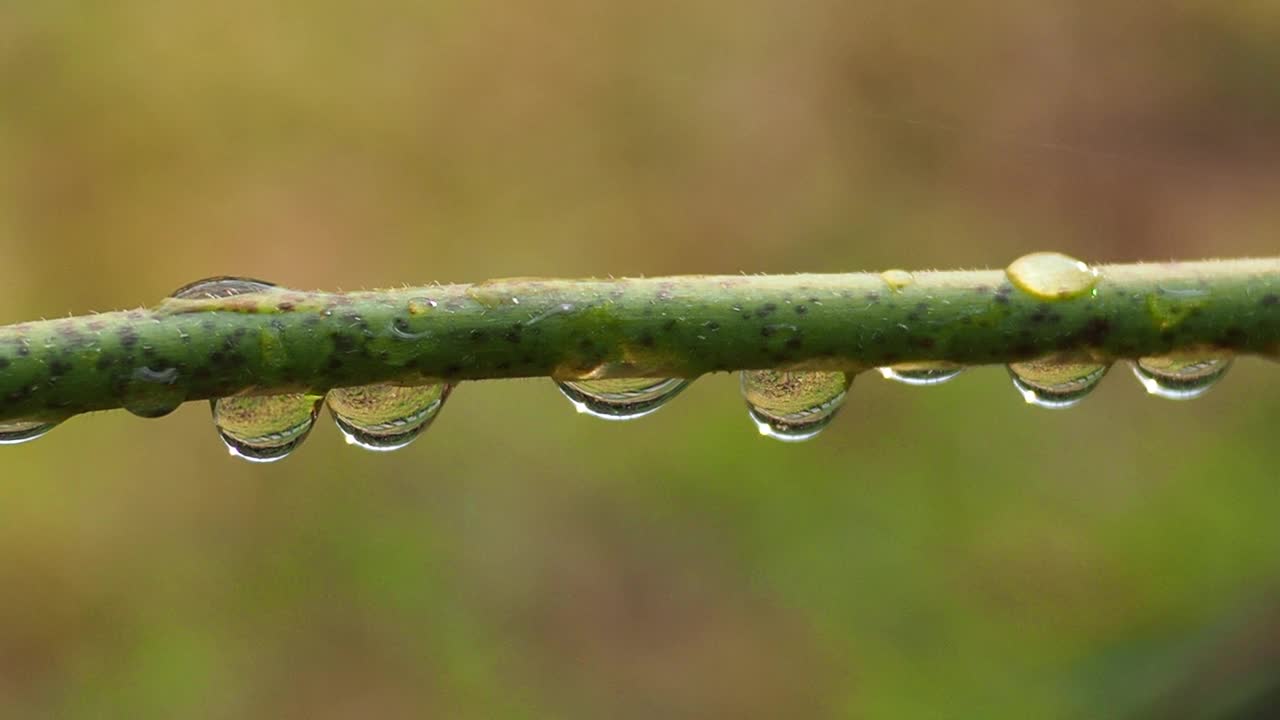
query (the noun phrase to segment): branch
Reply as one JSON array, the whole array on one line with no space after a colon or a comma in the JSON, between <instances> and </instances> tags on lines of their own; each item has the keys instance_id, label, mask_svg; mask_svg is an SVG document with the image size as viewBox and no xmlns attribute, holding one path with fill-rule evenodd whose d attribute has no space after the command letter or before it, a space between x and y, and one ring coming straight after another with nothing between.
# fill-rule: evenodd
<instances>
[{"instance_id":1,"label":"branch","mask_svg":"<svg viewBox=\"0 0 1280 720\"><path fill-rule=\"evenodd\" d=\"M153 308L0 326L0 421L55 422L78 413L121 407L158 416L183 401L231 396L303 392L321 395L333 388L385 382L406 383L540 376L568 379L643 377L693 378L709 372L756 369L837 370L849 372L909 363L1004 364L1041 358L1107 364L1119 359L1193 353L1280 355L1280 258L1089 267L1060 255L1040 253L1020 259L1006 270L767 276L697 276L609 280L509 279L470 284L345 293L305 292L245 282L196 283Z\"/></svg>"}]
</instances>

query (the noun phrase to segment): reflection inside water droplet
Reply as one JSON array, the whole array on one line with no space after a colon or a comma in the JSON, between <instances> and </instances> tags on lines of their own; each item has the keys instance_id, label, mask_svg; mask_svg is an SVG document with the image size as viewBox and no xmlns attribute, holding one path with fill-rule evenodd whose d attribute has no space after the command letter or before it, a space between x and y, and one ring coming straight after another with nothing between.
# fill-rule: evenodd
<instances>
[{"instance_id":1,"label":"reflection inside water droplet","mask_svg":"<svg viewBox=\"0 0 1280 720\"><path fill-rule=\"evenodd\" d=\"M572 381L557 381L558 388L573 404L578 412L609 420L631 420L651 414L688 387L690 380L681 378L660 379L650 378L619 378L611 379Z\"/></svg>"},{"instance_id":2,"label":"reflection inside water droplet","mask_svg":"<svg viewBox=\"0 0 1280 720\"><path fill-rule=\"evenodd\" d=\"M1066 363L1050 361L1031 361L1011 364L1007 367L1015 387L1029 404L1056 409L1070 407L1080 402L1094 389L1109 370L1109 365L1079 363Z\"/></svg>"},{"instance_id":3,"label":"reflection inside water droplet","mask_svg":"<svg viewBox=\"0 0 1280 720\"><path fill-rule=\"evenodd\" d=\"M1142 358L1132 363L1134 374L1149 393L1163 398L1183 400L1198 397L1206 392L1223 377L1232 364L1232 357L1219 355L1199 358L1169 357Z\"/></svg>"},{"instance_id":4,"label":"reflection inside water droplet","mask_svg":"<svg viewBox=\"0 0 1280 720\"><path fill-rule=\"evenodd\" d=\"M43 436L55 427L57 423L37 421L12 420L8 421L0 421L0 445L13 445L20 444L34 440Z\"/></svg>"},{"instance_id":5,"label":"reflection inside water droplet","mask_svg":"<svg viewBox=\"0 0 1280 720\"><path fill-rule=\"evenodd\" d=\"M371 451L390 451L405 447L418 437L435 419L452 389L449 383L432 383L418 386L405 386L382 384L335 389L329 392L326 402L336 425L349 443Z\"/></svg>"},{"instance_id":6,"label":"reflection inside water droplet","mask_svg":"<svg viewBox=\"0 0 1280 720\"><path fill-rule=\"evenodd\" d=\"M964 367L943 363L918 363L920 364L900 365L878 368L877 370L884 378L912 386L929 386L941 384L953 379L963 372Z\"/></svg>"},{"instance_id":7,"label":"reflection inside water droplet","mask_svg":"<svg viewBox=\"0 0 1280 720\"><path fill-rule=\"evenodd\" d=\"M170 414L186 400L186 390L176 384L180 374L176 367L169 367L158 370L149 366L142 366L134 369L129 382L121 399L122 406L131 413L141 418L158 418Z\"/></svg>"},{"instance_id":8,"label":"reflection inside water droplet","mask_svg":"<svg viewBox=\"0 0 1280 720\"><path fill-rule=\"evenodd\" d=\"M783 441L793 442L806 440L816 436L830 423L843 403L853 376L842 372L754 370L741 372L741 391L747 403L750 416L761 434Z\"/></svg>"},{"instance_id":9,"label":"reflection inside water droplet","mask_svg":"<svg viewBox=\"0 0 1280 720\"><path fill-rule=\"evenodd\" d=\"M276 287L274 284L255 279L226 276L218 276L195 281L175 290L169 297L184 299L216 299L272 290Z\"/></svg>"},{"instance_id":10,"label":"reflection inside water droplet","mask_svg":"<svg viewBox=\"0 0 1280 720\"><path fill-rule=\"evenodd\" d=\"M220 436L232 455L254 462L273 462L285 458L302 443L310 432L323 401L323 396L296 394L261 396L235 396L211 401L213 419Z\"/></svg>"}]
</instances>

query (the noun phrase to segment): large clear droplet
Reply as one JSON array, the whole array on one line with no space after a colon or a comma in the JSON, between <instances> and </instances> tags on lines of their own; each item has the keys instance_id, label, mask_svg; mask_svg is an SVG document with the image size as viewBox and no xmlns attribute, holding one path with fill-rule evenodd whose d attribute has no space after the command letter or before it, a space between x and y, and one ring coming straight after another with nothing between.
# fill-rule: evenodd
<instances>
[{"instance_id":1,"label":"large clear droplet","mask_svg":"<svg viewBox=\"0 0 1280 720\"><path fill-rule=\"evenodd\" d=\"M216 299L271 290L275 288L274 284L255 279L225 276L218 276L195 281L175 290L170 296L179 299Z\"/></svg>"},{"instance_id":2,"label":"large clear droplet","mask_svg":"<svg viewBox=\"0 0 1280 720\"><path fill-rule=\"evenodd\" d=\"M435 419L453 387L447 383L432 383L418 386L405 386L382 384L333 389L329 392L326 402L336 425L349 443L371 451L390 451L405 447L418 437Z\"/></svg>"},{"instance_id":3,"label":"large clear droplet","mask_svg":"<svg viewBox=\"0 0 1280 720\"><path fill-rule=\"evenodd\" d=\"M929 386L941 384L953 379L962 373L964 368L960 366L944 363L919 363L921 364L899 365L878 368L878 371L884 378L912 386Z\"/></svg>"},{"instance_id":4,"label":"large clear droplet","mask_svg":"<svg viewBox=\"0 0 1280 720\"><path fill-rule=\"evenodd\" d=\"M1140 358L1132 363L1134 374L1149 393L1164 398L1182 400L1196 398L1205 393L1223 377L1232 364L1231 356L1213 356L1197 358L1163 357Z\"/></svg>"},{"instance_id":5,"label":"large clear droplet","mask_svg":"<svg viewBox=\"0 0 1280 720\"><path fill-rule=\"evenodd\" d=\"M1097 385L1109 370L1110 365L1078 363L1065 363L1049 361L1011 363L1007 367L1015 387L1029 404L1055 409L1071 407L1085 398Z\"/></svg>"},{"instance_id":6,"label":"large clear droplet","mask_svg":"<svg viewBox=\"0 0 1280 720\"><path fill-rule=\"evenodd\" d=\"M681 378L659 379L651 378L619 378L613 379L573 381L556 381L558 388L571 402L578 412L588 414L601 419L619 421L636 419L653 413L685 389L692 381Z\"/></svg>"},{"instance_id":7,"label":"large clear droplet","mask_svg":"<svg viewBox=\"0 0 1280 720\"><path fill-rule=\"evenodd\" d=\"M259 396L238 396L211 400L213 420L221 438L232 455L254 462L273 462L285 458L302 443L310 432L323 401L323 396L296 394Z\"/></svg>"},{"instance_id":8,"label":"large clear droplet","mask_svg":"<svg viewBox=\"0 0 1280 720\"><path fill-rule=\"evenodd\" d=\"M41 437L54 428L57 423L37 421L11 420L9 421L0 421L0 445L15 445L31 441Z\"/></svg>"},{"instance_id":9,"label":"large clear droplet","mask_svg":"<svg viewBox=\"0 0 1280 720\"><path fill-rule=\"evenodd\" d=\"M1037 252L1020 257L1006 268L1006 275L1014 286L1042 300L1063 300L1079 296L1091 290L1099 280L1098 270L1074 258L1055 252Z\"/></svg>"},{"instance_id":10,"label":"large clear droplet","mask_svg":"<svg viewBox=\"0 0 1280 720\"><path fill-rule=\"evenodd\" d=\"M741 390L748 407L749 414L761 434L783 441L793 442L806 440L816 436L830 423L843 403L853 377L843 372L754 370L741 372Z\"/></svg>"}]
</instances>

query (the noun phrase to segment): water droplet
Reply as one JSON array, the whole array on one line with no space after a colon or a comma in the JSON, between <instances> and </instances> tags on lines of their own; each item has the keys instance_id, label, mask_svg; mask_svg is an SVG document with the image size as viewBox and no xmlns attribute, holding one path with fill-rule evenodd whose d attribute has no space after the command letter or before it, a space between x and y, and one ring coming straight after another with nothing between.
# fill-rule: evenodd
<instances>
[{"instance_id":1,"label":"water droplet","mask_svg":"<svg viewBox=\"0 0 1280 720\"><path fill-rule=\"evenodd\" d=\"M741 391L747 403L750 416L761 434L783 441L792 442L807 440L819 434L832 420L843 403L853 376L842 372L754 370L741 372Z\"/></svg>"},{"instance_id":2,"label":"water droplet","mask_svg":"<svg viewBox=\"0 0 1280 720\"><path fill-rule=\"evenodd\" d=\"M432 383L423 385L409 386L382 384L333 389L329 392L326 402L336 425L349 443L371 451L390 451L405 447L418 437L435 419L452 389L449 383Z\"/></svg>"},{"instance_id":3,"label":"water droplet","mask_svg":"<svg viewBox=\"0 0 1280 720\"><path fill-rule=\"evenodd\" d=\"M877 369L884 378L913 386L929 386L941 384L953 379L963 372L964 367L945 363L918 363L881 367Z\"/></svg>"},{"instance_id":4,"label":"water droplet","mask_svg":"<svg viewBox=\"0 0 1280 720\"><path fill-rule=\"evenodd\" d=\"M1064 300L1084 294L1093 288L1098 279L1098 272L1081 261L1059 253L1051 252L1037 252L1020 257L1006 268L1006 274L1013 285L1023 291L1043 300Z\"/></svg>"},{"instance_id":5,"label":"water droplet","mask_svg":"<svg viewBox=\"0 0 1280 720\"><path fill-rule=\"evenodd\" d=\"M131 413L141 418L158 418L170 414L186 400L185 388L175 385L180 375L176 367L170 367L159 370L146 366L135 368L122 398L122 406Z\"/></svg>"},{"instance_id":6,"label":"water droplet","mask_svg":"<svg viewBox=\"0 0 1280 720\"><path fill-rule=\"evenodd\" d=\"M1207 301L1208 291L1193 288L1188 290L1162 287L1147 296L1146 306L1150 316L1158 328L1163 331L1175 328L1192 316L1204 306Z\"/></svg>"},{"instance_id":7,"label":"water droplet","mask_svg":"<svg viewBox=\"0 0 1280 720\"><path fill-rule=\"evenodd\" d=\"M210 401L215 426L231 454L253 462L273 462L283 459L299 446L309 434L323 401L323 396L296 394L282 394L262 396L234 396Z\"/></svg>"},{"instance_id":8,"label":"water droplet","mask_svg":"<svg viewBox=\"0 0 1280 720\"><path fill-rule=\"evenodd\" d=\"M892 269L881 272L881 277L893 292L900 292L914 282L914 276L909 272L898 269Z\"/></svg>"},{"instance_id":9,"label":"water droplet","mask_svg":"<svg viewBox=\"0 0 1280 720\"><path fill-rule=\"evenodd\" d=\"M43 436L55 427L58 423L50 422L15 420L0 421L0 445L15 445L31 441Z\"/></svg>"},{"instance_id":10,"label":"water droplet","mask_svg":"<svg viewBox=\"0 0 1280 720\"><path fill-rule=\"evenodd\" d=\"M618 378L612 379L569 381L557 381L558 388L573 404L578 412L609 420L633 420L653 413L685 389L692 381L681 378L659 379L651 378Z\"/></svg>"},{"instance_id":11,"label":"water droplet","mask_svg":"<svg viewBox=\"0 0 1280 720\"><path fill-rule=\"evenodd\" d=\"M1109 365L1079 363L1064 363L1049 361L1033 361L1009 364L1008 369L1014 385L1028 403L1042 407L1055 409L1070 407L1080 402L1094 389L1109 370Z\"/></svg>"},{"instance_id":12,"label":"water droplet","mask_svg":"<svg viewBox=\"0 0 1280 720\"><path fill-rule=\"evenodd\" d=\"M225 276L218 276L195 281L178 289L171 293L170 297L182 299L216 299L273 290L276 286L271 283L255 279Z\"/></svg>"},{"instance_id":13,"label":"water droplet","mask_svg":"<svg viewBox=\"0 0 1280 720\"><path fill-rule=\"evenodd\" d=\"M421 297L415 297L408 301L407 309L411 315L417 315L424 314L437 307L437 301L431 298Z\"/></svg>"},{"instance_id":14,"label":"water droplet","mask_svg":"<svg viewBox=\"0 0 1280 720\"><path fill-rule=\"evenodd\" d=\"M1132 362L1134 374L1150 394L1169 399L1185 400L1198 397L1206 392L1223 377L1232 364L1232 358L1227 355L1197 358L1179 357L1164 357L1142 358Z\"/></svg>"}]
</instances>

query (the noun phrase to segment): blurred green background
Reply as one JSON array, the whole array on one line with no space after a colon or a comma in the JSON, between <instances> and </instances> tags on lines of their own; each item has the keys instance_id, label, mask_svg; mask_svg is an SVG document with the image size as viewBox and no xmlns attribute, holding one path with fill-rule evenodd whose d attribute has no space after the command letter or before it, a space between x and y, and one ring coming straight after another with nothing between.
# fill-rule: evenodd
<instances>
[{"instance_id":1,"label":"blurred green background","mask_svg":"<svg viewBox=\"0 0 1280 720\"><path fill-rule=\"evenodd\" d=\"M927 391L860 377L840 418L816 441L791 447L756 435L730 376L708 376L652 418L616 425L576 415L547 380L464 384L430 431L409 449L383 456L347 447L326 419L296 456L269 467L228 458L200 402L154 422L115 412L72 420L41 441L0 451L0 717L228 718L633 718L782 717L927 718L1271 717L1280 703L1280 485L1275 468L1280 398L1275 365L1243 358L1219 387L1191 404L1149 399L1122 366L1079 408L1058 413L1025 406L1001 369L984 368ZM1026 251L1054 248L1095 262L1276 254L1280 188L1280 5L1274 2L890 3L761 0L670 2L75 2L0 2L0 323L142 305L199 276L241 273L300 288L349 289L506 276L774 272L1001 266Z\"/></svg>"}]
</instances>

